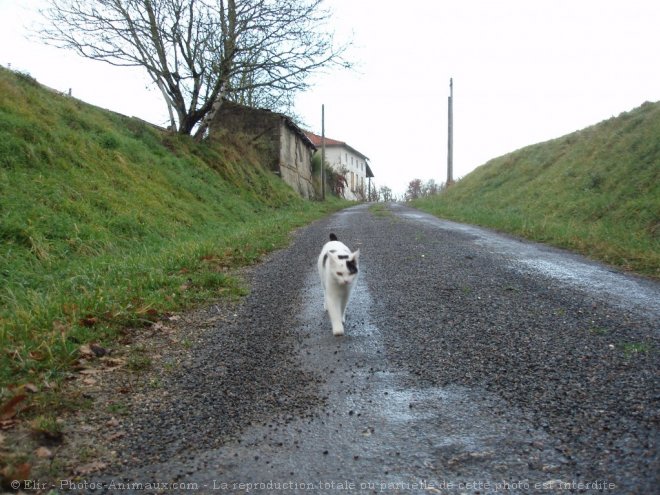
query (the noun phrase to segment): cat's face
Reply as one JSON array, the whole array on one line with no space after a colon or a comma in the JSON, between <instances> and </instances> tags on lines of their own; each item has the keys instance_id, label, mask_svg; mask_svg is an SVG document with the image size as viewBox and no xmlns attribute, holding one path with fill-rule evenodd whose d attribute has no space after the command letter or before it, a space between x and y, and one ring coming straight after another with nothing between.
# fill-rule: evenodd
<instances>
[{"instance_id":1,"label":"cat's face","mask_svg":"<svg viewBox=\"0 0 660 495\"><path fill-rule=\"evenodd\" d=\"M338 255L334 253L330 253L330 268L332 276L339 285L349 285L354 282L358 274L359 248L357 251L348 255Z\"/></svg>"}]
</instances>

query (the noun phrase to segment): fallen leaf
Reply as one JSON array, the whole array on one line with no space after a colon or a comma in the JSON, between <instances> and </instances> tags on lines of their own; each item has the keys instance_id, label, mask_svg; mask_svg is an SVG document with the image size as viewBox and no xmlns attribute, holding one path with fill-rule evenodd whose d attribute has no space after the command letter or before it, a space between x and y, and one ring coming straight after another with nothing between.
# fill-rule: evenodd
<instances>
[{"instance_id":1,"label":"fallen leaf","mask_svg":"<svg viewBox=\"0 0 660 495\"><path fill-rule=\"evenodd\" d=\"M31 464L27 463L23 463L18 465L14 468L14 472L12 478L15 480L28 480L30 476L31 468Z\"/></svg>"},{"instance_id":2,"label":"fallen leaf","mask_svg":"<svg viewBox=\"0 0 660 495\"><path fill-rule=\"evenodd\" d=\"M155 331L169 331L170 329L166 326L161 323L161 322L157 322L152 325L152 329Z\"/></svg>"},{"instance_id":3,"label":"fallen leaf","mask_svg":"<svg viewBox=\"0 0 660 495\"><path fill-rule=\"evenodd\" d=\"M112 442L113 441L117 440L125 436L125 432L117 432L107 437L107 440Z\"/></svg>"},{"instance_id":4,"label":"fallen leaf","mask_svg":"<svg viewBox=\"0 0 660 495\"><path fill-rule=\"evenodd\" d=\"M100 359L107 368L107 372L118 368L125 365L126 364L126 360L122 358L121 358L104 357Z\"/></svg>"},{"instance_id":5,"label":"fallen leaf","mask_svg":"<svg viewBox=\"0 0 660 495\"><path fill-rule=\"evenodd\" d=\"M19 488L25 480L29 479L31 469L31 465L27 463L15 465L8 464L0 472L0 486L4 486L5 483L15 489Z\"/></svg>"},{"instance_id":6,"label":"fallen leaf","mask_svg":"<svg viewBox=\"0 0 660 495\"><path fill-rule=\"evenodd\" d=\"M108 466L106 463L99 461L95 461L88 464L79 467L74 469L74 472L78 475L84 476L104 469Z\"/></svg>"},{"instance_id":7,"label":"fallen leaf","mask_svg":"<svg viewBox=\"0 0 660 495\"><path fill-rule=\"evenodd\" d=\"M0 420L0 430L8 430L12 428L19 422L13 419L8 419L6 420Z\"/></svg>"},{"instance_id":8,"label":"fallen leaf","mask_svg":"<svg viewBox=\"0 0 660 495\"><path fill-rule=\"evenodd\" d=\"M86 327L90 327L95 326L98 322L98 318L92 315L87 315L87 316L79 320L80 324Z\"/></svg>"},{"instance_id":9,"label":"fallen leaf","mask_svg":"<svg viewBox=\"0 0 660 495\"><path fill-rule=\"evenodd\" d=\"M7 402L4 405L0 406L0 420L8 420L14 418L18 412L16 405L17 406L21 402L26 399L26 395L20 394L15 396Z\"/></svg>"},{"instance_id":10,"label":"fallen leaf","mask_svg":"<svg viewBox=\"0 0 660 495\"><path fill-rule=\"evenodd\" d=\"M89 344L84 344L79 347L79 353L81 357L87 358L91 358L95 357L95 355Z\"/></svg>"},{"instance_id":11,"label":"fallen leaf","mask_svg":"<svg viewBox=\"0 0 660 495\"><path fill-rule=\"evenodd\" d=\"M120 423L119 422L115 417L112 417L108 422L107 420L106 426L111 427L115 427L119 426Z\"/></svg>"},{"instance_id":12,"label":"fallen leaf","mask_svg":"<svg viewBox=\"0 0 660 495\"><path fill-rule=\"evenodd\" d=\"M94 385L98 382L93 378L85 378L83 381L84 384L90 386Z\"/></svg>"},{"instance_id":13,"label":"fallen leaf","mask_svg":"<svg viewBox=\"0 0 660 495\"><path fill-rule=\"evenodd\" d=\"M53 383L48 382L45 378L44 381L44 387L51 390L54 389L56 389L58 387L57 383L53 382Z\"/></svg>"},{"instance_id":14,"label":"fallen leaf","mask_svg":"<svg viewBox=\"0 0 660 495\"><path fill-rule=\"evenodd\" d=\"M125 364L125 360L120 359L116 358L105 358L101 358L103 363L104 367L88 368L84 368L77 370L79 374L84 375L94 375L107 372L113 371L120 368Z\"/></svg>"},{"instance_id":15,"label":"fallen leaf","mask_svg":"<svg viewBox=\"0 0 660 495\"><path fill-rule=\"evenodd\" d=\"M38 390L37 386L31 383L27 383L22 387L27 391L33 393L37 393L38 391Z\"/></svg>"},{"instance_id":16,"label":"fallen leaf","mask_svg":"<svg viewBox=\"0 0 660 495\"><path fill-rule=\"evenodd\" d=\"M46 358L45 354L39 351L37 351L33 350L28 353L28 356L33 360L38 361L42 361Z\"/></svg>"},{"instance_id":17,"label":"fallen leaf","mask_svg":"<svg viewBox=\"0 0 660 495\"><path fill-rule=\"evenodd\" d=\"M158 311L154 308L143 307L141 308L136 309L136 313L140 315L142 315L154 317L158 316Z\"/></svg>"},{"instance_id":18,"label":"fallen leaf","mask_svg":"<svg viewBox=\"0 0 660 495\"><path fill-rule=\"evenodd\" d=\"M35 452L35 455L40 458L51 458L53 454L52 453L48 448L42 446L42 447L37 448Z\"/></svg>"}]
</instances>

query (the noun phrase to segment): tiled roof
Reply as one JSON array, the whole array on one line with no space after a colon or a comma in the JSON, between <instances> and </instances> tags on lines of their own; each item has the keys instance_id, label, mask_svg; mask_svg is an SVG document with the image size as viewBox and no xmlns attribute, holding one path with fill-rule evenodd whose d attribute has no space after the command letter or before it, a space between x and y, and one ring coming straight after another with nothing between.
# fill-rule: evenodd
<instances>
[{"instance_id":1,"label":"tiled roof","mask_svg":"<svg viewBox=\"0 0 660 495\"><path fill-rule=\"evenodd\" d=\"M307 136L314 145L318 148L322 145L322 136L320 136L308 131L304 131ZM345 142L340 141L329 138L326 135L325 140L326 146L346 146Z\"/></svg>"},{"instance_id":2,"label":"tiled roof","mask_svg":"<svg viewBox=\"0 0 660 495\"><path fill-rule=\"evenodd\" d=\"M325 146L340 146L344 147L359 156L366 160L369 160L368 157L358 151L354 148L349 145L345 142L325 137ZM320 149L322 145L322 136L320 136L308 131L303 131L316 148Z\"/></svg>"}]
</instances>

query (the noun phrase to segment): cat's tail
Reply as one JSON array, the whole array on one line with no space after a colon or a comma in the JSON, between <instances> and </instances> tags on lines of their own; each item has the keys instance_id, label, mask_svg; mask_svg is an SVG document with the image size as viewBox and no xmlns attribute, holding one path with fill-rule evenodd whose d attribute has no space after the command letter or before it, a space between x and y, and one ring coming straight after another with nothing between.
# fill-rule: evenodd
<instances>
[{"instance_id":1,"label":"cat's tail","mask_svg":"<svg viewBox=\"0 0 660 495\"><path fill-rule=\"evenodd\" d=\"M331 234L329 236L331 241L336 241L338 240L337 236L333 233L329 233Z\"/></svg>"}]
</instances>

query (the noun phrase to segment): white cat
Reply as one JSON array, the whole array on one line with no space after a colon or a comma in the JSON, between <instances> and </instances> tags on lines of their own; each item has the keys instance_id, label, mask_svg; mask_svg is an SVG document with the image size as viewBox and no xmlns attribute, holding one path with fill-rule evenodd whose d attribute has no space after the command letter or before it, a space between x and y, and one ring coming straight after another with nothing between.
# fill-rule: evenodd
<instances>
[{"instance_id":1,"label":"white cat","mask_svg":"<svg viewBox=\"0 0 660 495\"><path fill-rule=\"evenodd\" d=\"M358 271L359 249L353 252L345 245L337 240L336 234L331 233L329 242L324 245L318 259L318 270L324 292L324 309L328 311L332 326L333 335L340 336L344 334L344 325L346 308L351 292L357 281Z\"/></svg>"}]
</instances>

